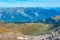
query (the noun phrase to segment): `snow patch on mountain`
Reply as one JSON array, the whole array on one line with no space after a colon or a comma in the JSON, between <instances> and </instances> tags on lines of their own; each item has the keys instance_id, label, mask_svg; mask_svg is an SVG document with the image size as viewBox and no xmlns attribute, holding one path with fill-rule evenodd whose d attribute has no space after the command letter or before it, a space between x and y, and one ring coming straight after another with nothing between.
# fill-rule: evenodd
<instances>
[{"instance_id":1,"label":"snow patch on mountain","mask_svg":"<svg viewBox=\"0 0 60 40\"><path fill-rule=\"evenodd\" d=\"M37 12L33 13L37 16L39 16L39 14Z\"/></svg>"},{"instance_id":2,"label":"snow patch on mountain","mask_svg":"<svg viewBox=\"0 0 60 40\"><path fill-rule=\"evenodd\" d=\"M2 16L2 14L0 14L0 19Z\"/></svg>"}]
</instances>

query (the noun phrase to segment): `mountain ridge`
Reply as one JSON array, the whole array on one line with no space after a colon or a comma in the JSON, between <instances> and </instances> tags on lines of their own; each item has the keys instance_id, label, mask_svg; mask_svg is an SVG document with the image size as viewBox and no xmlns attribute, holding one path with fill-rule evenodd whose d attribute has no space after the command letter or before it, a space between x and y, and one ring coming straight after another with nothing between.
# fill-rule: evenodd
<instances>
[{"instance_id":1,"label":"mountain ridge","mask_svg":"<svg viewBox=\"0 0 60 40\"><path fill-rule=\"evenodd\" d=\"M37 19L43 20L41 19L46 19L53 16L60 15L60 11L59 13L60 8L50 8L48 9L44 8L46 9L39 7L34 7L36 8L30 7L25 8L21 7L18 7L14 8L0 8L0 20L3 20L7 22L25 22L30 21L31 22L39 20Z\"/></svg>"}]
</instances>

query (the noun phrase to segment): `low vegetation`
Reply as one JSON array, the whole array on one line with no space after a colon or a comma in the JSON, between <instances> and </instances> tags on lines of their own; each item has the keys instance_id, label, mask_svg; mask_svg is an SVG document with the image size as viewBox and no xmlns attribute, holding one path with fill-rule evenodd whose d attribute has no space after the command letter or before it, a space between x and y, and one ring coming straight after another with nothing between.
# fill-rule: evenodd
<instances>
[{"instance_id":1,"label":"low vegetation","mask_svg":"<svg viewBox=\"0 0 60 40\"><path fill-rule=\"evenodd\" d=\"M0 30L1 33L1 31L4 32L4 30L10 31L11 29L12 31L15 30L17 32L21 32L22 34L29 35L36 35L47 34L51 33L51 30L48 29L53 26L50 24L38 23L29 23L17 24L13 23L9 23L7 24L0 24L0 27L2 30ZM1 28L7 28L3 30L4 29Z\"/></svg>"}]
</instances>

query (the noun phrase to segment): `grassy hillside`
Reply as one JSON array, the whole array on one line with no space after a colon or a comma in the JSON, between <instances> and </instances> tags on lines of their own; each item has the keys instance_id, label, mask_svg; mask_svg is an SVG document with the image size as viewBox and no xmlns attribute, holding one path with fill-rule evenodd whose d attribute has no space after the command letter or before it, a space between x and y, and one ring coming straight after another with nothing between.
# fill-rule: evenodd
<instances>
[{"instance_id":1,"label":"grassy hillside","mask_svg":"<svg viewBox=\"0 0 60 40\"><path fill-rule=\"evenodd\" d=\"M0 32L6 32L7 30L7 32L11 31L17 33L15 32L19 32L25 35L37 35L46 34L50 34L52 30L53 31L54 31L60 27L60 16L54 16L56 17L52 17L47 20L46 19L44 23L6 23L3 21L0 22Z\"/></svg>"},{"instance_id":2,"label":"grassy hillside","mask_svg":"<svg viewBox=\"0 0 60 40\"><path fill-rule=\"evenodd\" d=\"M17 24L13 23L9 23L7 24L0 24L0 27L2 30L0 30L0 32L11 31L11 30L14 32L21 32L22 34L29 35L38 35L43 34L47 34L51 33L51 30L48 29L53 26L50 24L38 23L29 23ZM3 28L4 29L2 29L2 28ZM5 30L5 28L6 28L6 29ZM15 31L13 31L13 30L14 30Z\"/></svg>"}]
</instances>

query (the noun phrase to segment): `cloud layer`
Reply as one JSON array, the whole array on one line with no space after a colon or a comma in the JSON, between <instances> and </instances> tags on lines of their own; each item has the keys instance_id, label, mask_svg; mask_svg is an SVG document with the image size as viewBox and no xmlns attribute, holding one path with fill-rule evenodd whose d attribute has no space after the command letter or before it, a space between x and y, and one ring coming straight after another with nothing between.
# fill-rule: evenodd
<instances>
[{"instance_id":1,"label":"cloud layer","mask_svg":"<svg viewBox=\"0 0 60 40\"><path fill-rule=\"evenodd\" d=\"M0 0L0 7L60 7L60 0Z\"/></svg>"}]
</instances>

